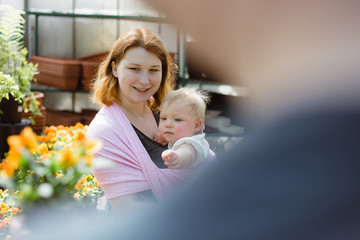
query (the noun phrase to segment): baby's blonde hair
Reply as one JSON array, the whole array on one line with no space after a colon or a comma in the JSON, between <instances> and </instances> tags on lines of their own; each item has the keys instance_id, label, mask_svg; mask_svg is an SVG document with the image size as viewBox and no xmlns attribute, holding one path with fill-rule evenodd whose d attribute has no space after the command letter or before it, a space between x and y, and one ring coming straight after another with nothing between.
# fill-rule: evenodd
<instances>
[{"instance_id":1,"label":"baby's blonde hair","mask_svg":"<svg viewBox=\"0 0 360 240\"><path fill-rule=\"evenodd\" d=\"M180 89L172 91L167 94L162 101L161 106L162 107L167 106L177 100L181 100L191 108L193 114L196 119L201 119L202 121L202 126L201 130L204 130L205 126L204 125L205 118L206 106L210 99L209 95L205 92L196 90L191 88L180 88Z\"/></svg>"}]
</instances>

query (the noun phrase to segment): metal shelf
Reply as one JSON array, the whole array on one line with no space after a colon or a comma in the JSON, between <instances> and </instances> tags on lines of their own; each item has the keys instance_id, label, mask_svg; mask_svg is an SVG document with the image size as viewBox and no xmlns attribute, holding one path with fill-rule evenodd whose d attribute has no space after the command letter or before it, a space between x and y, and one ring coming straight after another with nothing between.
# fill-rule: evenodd
<instances>
[{"instance_id":1,"label":"metal shelf","mask_svg":"<svg viewBox=\"0 0 360 240\"><path fill-rule=\"evenodd\" d=\"M37 11L25 10L25 14L30 15L34 15L35 17L35 55L39 55L39 43L38 39L39 34L38 30L39 22L39 17L42 16L65 17L76 18L80 17L85 18L94 18L113 19L128 20L139 21L159 23L164 23L169 24L171 23L167 18L163 17L142 16L138 15L139 16L133 15L128 15L106 14L93 14L81 13L67 12L45 11Z\"/></svg>"},{"instance_id":2,"label":"metal shelf","mask_svg":"<svg viewBox=\"0 0 360 240\"><path fill-rule=\"evenodd\" d=\"M94 18L98 18L117 19L130 20L141 21L165 23L170 23L167 18L163 17L142 16L121 15L113 14L92 14L80 13L66 12L46 11L34 11L26 10L25 13L29 15L42 16L47 16L68 17L75 17Z\"/></svg>"},{"instance_id":3,"label":"metal shelf","mask_svg":"<svg viewBox=\"0 0 360 240\"><path fill-rule=\"evenodd\" d=\"M184 87L194 88L199 89L210 92L225 95L239 97L244 97L248 96L248 93L247 88L239 86L220 83L214 82L209 82L198 80L188 80L184 83Z\"/></svg>"}]
</instances>

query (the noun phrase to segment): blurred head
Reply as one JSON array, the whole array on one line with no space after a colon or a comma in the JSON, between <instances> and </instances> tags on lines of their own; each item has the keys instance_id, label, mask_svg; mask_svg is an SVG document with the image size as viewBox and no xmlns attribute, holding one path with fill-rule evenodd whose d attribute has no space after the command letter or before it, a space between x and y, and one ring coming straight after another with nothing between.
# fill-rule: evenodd
<instances>
[{"instance_id":1,"label":"blurred head","mask_svg":"<svg viewBox=\"0 0 360 240\"><path fill-rule=\"evenodd\" d=\"M173 144L179 139L185 137L189 137L193 135L201 133L204 129L204 121L206 108L209 98L207 94L188 88L182 88L168 93L164 98L160 108L160 117L159 130L161 135L169 142Z\"/></svg>"},{"instance_id":2,"label":"blurred head","mask_svg":"<svg viewBox=\"0 0 360 240\"><path fill-rule=\"evenodd\" d=\"M333 96L339 86L344 89L353 89L358 83L354 81L360 74L360 29L358 25L360 21L360 1L356 0L235 0L214 1L200 0L195 1L189 0L178 1L172 0L145 0L159 9L172 19L198 42L202 57L198 62L205 64L216 70L220 79L225 82L232 76L238 77L238 81L249 87L250 101L253 110L260 111L264 110L271 115L272 108L282 105L290 105L294 102L310 98L316 95L326 93ZM349 95L343 91L338 93L344 96Z\"/></svg>"},{"instance_id":3,"label":"blurred head","mask_svg":"<svg viewBox=\"0 0 360 240\"><path fill-rule=\"evenodd\" d=\"M161 101L166 94L173 89L174 82L176 71L176 66L172 61L170 56L161 40L156 34L145 28L134 28L121 36L114 44L108 56L100 65L97 73L97 77L93 87L94 100L99 103L108 106L112 104L115 99L121 102L122 94L126 93L130 96L129 87L135 87L134 91L138 90L146 93L145 95L153 96L150 105L152 109L156 109L160 106ZM133 78L137 72L140 72L144 75ZM135 101L140 101L141 98L135 98ZM154 72L157 72L155 79ZM123 87L121 83L125 83ZM145 71L147 74L143 74Z\"/></svg>"}]
</instances>

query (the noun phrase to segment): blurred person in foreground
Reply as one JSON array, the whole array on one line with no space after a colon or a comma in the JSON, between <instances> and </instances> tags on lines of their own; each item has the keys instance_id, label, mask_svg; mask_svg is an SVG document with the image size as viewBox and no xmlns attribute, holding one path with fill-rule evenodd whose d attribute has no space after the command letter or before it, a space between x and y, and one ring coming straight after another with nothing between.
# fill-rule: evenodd
<instances>
[{"instance_id":1,"label":"blurred person in foreground","mask_svg":"<svg viewBox=\"0 0 360 240\"><path fill-rule=\"evenodd\" d=\"M151 214L139 216L137 221L113 225L106 229L91 231L91 239L283 239L360 239L360 233L360 93L360 0L279 0L199 1L149 0L148 2L170 17L199 42L205 56L202 60L223 77L238 75L250 91L247 108L248 119L251 127L244 140L224 158L218 166L214 166L196 180L186 191ZM79 239L87 235L74 231L67 239Z\"/></svg>"}]
</instances>

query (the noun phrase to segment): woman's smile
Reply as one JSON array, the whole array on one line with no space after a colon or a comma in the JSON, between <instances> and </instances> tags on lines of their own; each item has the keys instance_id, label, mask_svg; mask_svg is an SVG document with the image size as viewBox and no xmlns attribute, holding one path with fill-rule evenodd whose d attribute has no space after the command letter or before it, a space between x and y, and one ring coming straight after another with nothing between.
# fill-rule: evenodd
<instances>
[{"instance_id":1,"label":"woman's smile","mask_svg":"<svg viewBox=\"0 0 360 240\"><path fill-rule=\"evenodd\" d=\"M146 94L151 88L152 87L144 88L140 88L133 86L134 89L138 92L142 94Z\"/></svg>"}]
</instances>

